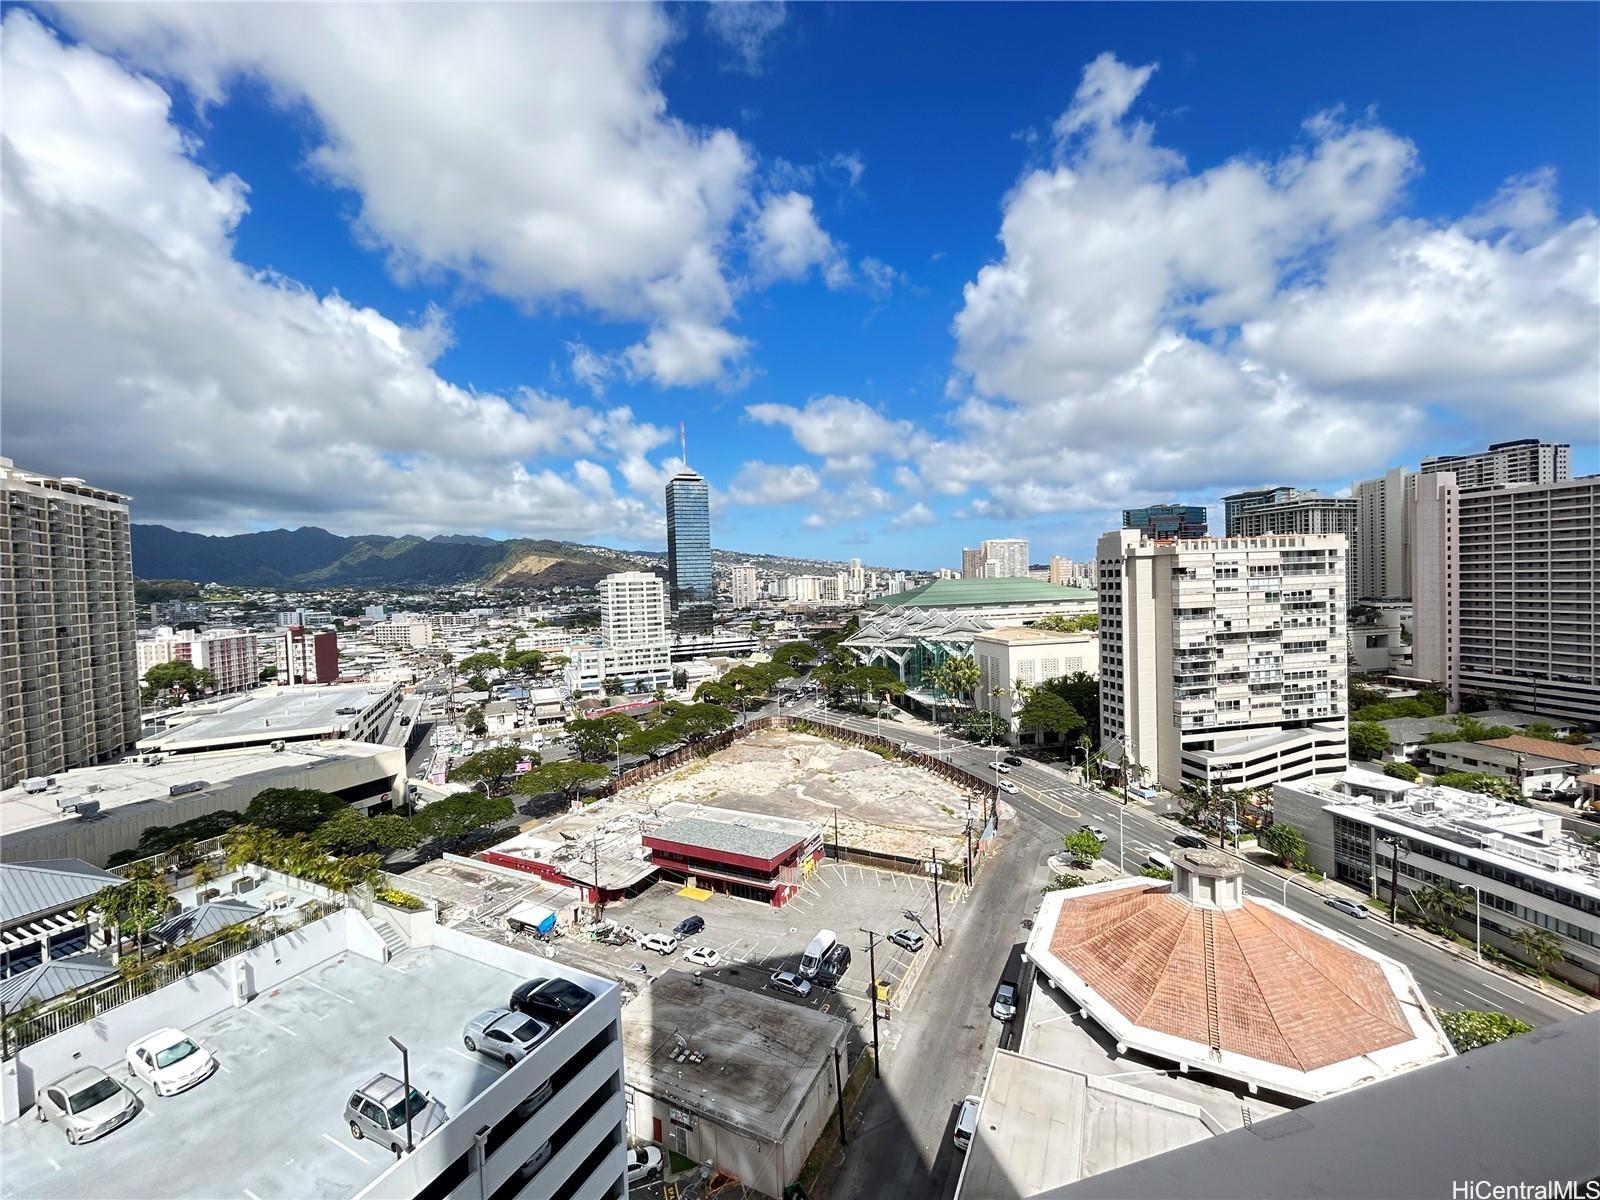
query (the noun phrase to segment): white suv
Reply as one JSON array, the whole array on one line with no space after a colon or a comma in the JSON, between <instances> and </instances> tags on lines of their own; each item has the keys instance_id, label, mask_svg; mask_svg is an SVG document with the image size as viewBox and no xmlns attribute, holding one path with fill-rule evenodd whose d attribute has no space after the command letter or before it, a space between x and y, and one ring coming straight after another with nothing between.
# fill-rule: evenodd
<instances>
[{"instance_id":1,"label":"white suv","mask_svg":"<svg viewBox=\"0 0 1600 1200\"><path fill-rule=\"evenodd\" d=\"M663 956L668 956L675 952L679 944L678 938L672 934L663 932L655 932L646 936L638 942L641 949L653 951Z\"/></svg>"}]
</instances>

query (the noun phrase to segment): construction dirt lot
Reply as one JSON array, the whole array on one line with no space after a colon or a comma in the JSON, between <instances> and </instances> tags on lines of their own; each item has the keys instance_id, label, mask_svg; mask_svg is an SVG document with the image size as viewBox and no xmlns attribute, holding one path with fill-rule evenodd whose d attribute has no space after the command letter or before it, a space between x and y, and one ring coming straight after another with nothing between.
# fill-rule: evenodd
<instances>
[{"instance_id":1,"label":"construction dirt lot","mask_svg":"<svg viewBox=\"0 0 1600 1200\"><path fill-rule=\"evenodd\" d=\"M975 826L982 820L979 798L918 766L888 761L871 751L788 730L768 729L756 732L710 757L628 790L656 806L673 800L812 821L822 827L829 842L834 841L836 814L839 845L908 857L926 857L935 846L943 859L959 860L965 852L965 829L970 812Z\"/></svg>"}]
</instances>

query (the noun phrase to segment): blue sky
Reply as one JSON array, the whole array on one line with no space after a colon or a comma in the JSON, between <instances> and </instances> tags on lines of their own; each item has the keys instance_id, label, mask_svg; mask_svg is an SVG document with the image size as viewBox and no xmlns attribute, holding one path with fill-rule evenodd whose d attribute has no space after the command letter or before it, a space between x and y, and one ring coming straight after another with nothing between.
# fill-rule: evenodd
<instances>
[{"instance_id":1,"label":"blue sky","mask_svg":"<svg viewBox=\"0 0 1600 1200\"><path fill-rule=\"evenodd\" d=\"M727 5L700 6L6 8L5 453L31 468L82 475L134 495L136 518L217 533L314 522L339 532L469 532L659 545L662 482L677 467L678 423L715 491L718 544L910 566L957 565L961 546L990 536L1030 536L1034 557L1084 556L1124 503L1207 502L1236 487L1286 483L1336 490L1389 466L1525 435L1573 441L1577 472L1600 470L1600 154L1600 8L1590 5Z\"/></svg>"}]
</instances>

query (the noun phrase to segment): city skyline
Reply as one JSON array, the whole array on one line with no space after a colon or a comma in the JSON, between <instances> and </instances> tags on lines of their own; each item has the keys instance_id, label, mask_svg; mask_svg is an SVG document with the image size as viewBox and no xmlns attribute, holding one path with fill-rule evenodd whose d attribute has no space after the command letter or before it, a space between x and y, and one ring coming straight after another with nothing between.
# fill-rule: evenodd
<instances>
[{"instance_id":1,"label":"city skyline","mask_svg":"<svg viewBox=\"0 0 1600 1200\"><path fill-rule=\"evenodd\" d=\"M673 424L689 425L720 546L917 567L958 566L960 546L1005 536L1081 560L1126 507L1202 502L1219 529L1221 495L1276 484L1347 496L1351 481L1519 437L1572 442L1574 476L1600 469L1594 429L1596 197L1593 9L1413 11L1387 17L1449 49L1424 62L1361 30L1379 18L1356 10L1169 10L1158 34L1132 9L928 10L929 37L888 68L893 106L854 67L896 32L872 9L776 9L760 27L729 28L697 9L470 10L418 64L428 109L422 177L393 173L401 145L374 107L410 113L395 79L349 65L319 9L298 10L304 29L263 29L247 8L34 11L17 5L6 13L7 138L21 167L6 206L6 450L19 463L132 495L134 520L217 534L313 523L341 533L473 533L657 549L665 544L664 483L680 466ZM505 145L483 140L479 86L514 113L555 103L492 47L503 41L605 82L594 108L516 123ZM928 87L970 49L1005 45L1016 67L968 87ZM1482 58L1515 23L1525 54L1504 97L1481 94ZM964 166L934 190L911 148L927 130ZM426 10L369 10L404 47L430 38ZM558 151L593 167L563 180L494 166ZM1199 223L1210 229L1216 261L1154 234ZM1083 258L1065 229L1094 230L1116 259ZM820 73L829 85L802 107L781 102ZM1353 369L1338 344L1359 333L1369 351ZM330 57L293 54L315 25ZM522 239L518 219L532 214L554 234ZM1509 354L1496 331L1539 330ZM1112 285L1128 302L1112 319L1099 300ZM1403 293L1424 297L1406 317L1389 301ZM471 81L449 66L469 56L483 67ZM97 104L65 104L60 79ZM1514 142L1468 131L1516 128Z\"/></svg>"}]
</instances>

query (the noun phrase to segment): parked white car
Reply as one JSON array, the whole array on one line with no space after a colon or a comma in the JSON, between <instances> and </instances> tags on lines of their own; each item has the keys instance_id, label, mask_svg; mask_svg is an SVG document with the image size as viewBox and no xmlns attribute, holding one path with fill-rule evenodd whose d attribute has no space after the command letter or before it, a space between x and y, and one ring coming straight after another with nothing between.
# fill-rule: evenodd
<instances>
[{"instance_id":1,"label":"parked white car","mask_svg":"<svg viewBox=\"0 0 1600 1200\"><path fill-rule=\"evenodd\" d=\"M663 1160L662 1150L652 1144L630 1148L628 1152L627 1167L627 1183L630 1188L647 1183L660 1174Z\"/></svg>"},{"instance_id":2,"label":"parked white car","mask_svg":"<svg viewBox=\"0 0 1600 1200\"><path fill-rule=\"evenodd\" d=\"M694 947L685 956L685 960L696 965L711 968L720 967L721 959L719 952L711 947Z\"/></svg>"},{"instance_id":3,"label":"parked white car","mask_svg":"<svg viewBox=\"0 0 1600 1200\"><path fill-rule=\"evenodd\" d=\"M139 1102L131 1090L96 1067L84 1067L40 1090L36 1097L37 1120L61 1127L69 1144L76 1145L101 1137L131 1120L138 1112Z\"/></svg>"},{"instance_id":4,"label":"parked white car","mask_svg":"<svg viewBox=\"0 0 1600 1200\"><path fill-rule=\"evenodd\" d=\"M217 1068L216 1060L183 1030L169 1027L158 1030L130 1044L126 1054L127 1065L135 1076L150 1085L157 1097L169 1097L196 1085L211 1076Z\"/></svg>"}]
</instances>

